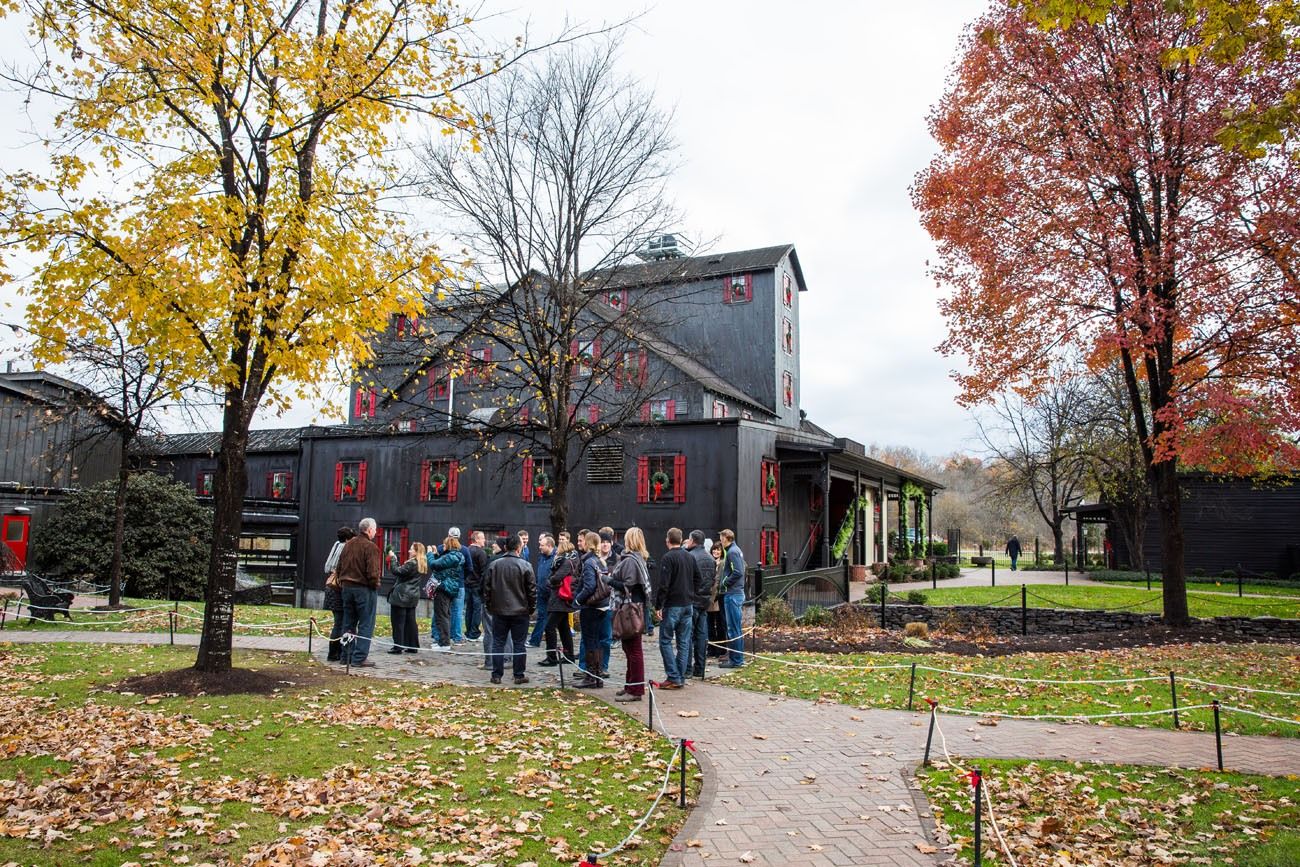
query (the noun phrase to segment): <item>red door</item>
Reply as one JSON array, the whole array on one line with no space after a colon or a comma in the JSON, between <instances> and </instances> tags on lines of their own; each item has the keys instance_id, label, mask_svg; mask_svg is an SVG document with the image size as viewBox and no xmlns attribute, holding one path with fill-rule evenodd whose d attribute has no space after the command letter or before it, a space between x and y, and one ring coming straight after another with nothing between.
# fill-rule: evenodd
<instances>
[{"instance_id":1,"label":"red door","mask_svg":"<svg viewBox=\"0 0 1300 867\"><path fill-rule=\"evenodd\" d=\"M29 539L30 515L9 514L0 517L0 538L13 553L17 560L18 569L25 569Z\"/></svg>"}]
</instances>

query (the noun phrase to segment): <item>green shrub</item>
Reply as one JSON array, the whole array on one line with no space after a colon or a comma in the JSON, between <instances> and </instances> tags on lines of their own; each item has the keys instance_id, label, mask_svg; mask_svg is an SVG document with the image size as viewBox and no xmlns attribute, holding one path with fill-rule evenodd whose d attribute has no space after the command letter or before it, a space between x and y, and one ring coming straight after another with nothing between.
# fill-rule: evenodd
<instances>
[{"instance_id":1,"label":"green shrub","mask_svg":"<svg viewBox=\"0 0 1300 867\"><path fill-rule=\"evenodd\" d=\"M831 612L827 609L821 606L814 605L807 608L804 612L802 616L798 619L801 625L816 627L826 626L830 625L832 618Z\"/></svg>"},{"instance_id":2,"label":"green shrub","mask_svg":"<svg viewBox=\"0 0 1300 867\"><path fill-rule=\"evenodd\" d=\"M946 542L934 542L931 547L931 552L932 556L939 557L947 556L948 552L948 546Z\"/></svg>"},{"instance_id":3,"label":"green shrub","mask_svg":"<svg viewBox=\"0 0 1300 867\"><path fill-rule=\"evenodd\" d=\"M148 471L131 475L127 491L123 561L124 595L140 598L164 598L170 588L174 598L196 600L204 598L211 543L212 511L198 503L191 488ZM113 511L117 482L115 478L82 490L68 497L51 515L33 541L31 561L37 571L93 576L97 583L107 582L113 551Z\"/></svg>"},{"instance_id":4,"label":"green shrub","mask_svg":"<svg viewBox=\"0 0 1300 867\"><path fill-rule=\"evenodd\" d=\"M882 595L885 591L885 585L881 583L871 584L867 589L866 600L877 604L881 601Z\"/></svg>"},{"instance_id":5,"label":"green shrub","mask_svg":"<svg viewBox=\"0 0 1300 867\"><path fill-rule=\"evenodd\" d=\"M917 590L911 590L906 595L906 599L909 604L921 605L925 605L927 600L926 594L924 592Z\"/></svg>"},{"instance_id":6,"label":"green shrub","mask_svg":"<svg viewBox=\"0 0 1300 867\"><path fill-rule=\"evenodd\" d=\"M765 626L791 626L795 624L795 619L792 609L785 599L777 598L765 599L760 603L757 618L757 624Z\"/></svg>"}]
</instances>

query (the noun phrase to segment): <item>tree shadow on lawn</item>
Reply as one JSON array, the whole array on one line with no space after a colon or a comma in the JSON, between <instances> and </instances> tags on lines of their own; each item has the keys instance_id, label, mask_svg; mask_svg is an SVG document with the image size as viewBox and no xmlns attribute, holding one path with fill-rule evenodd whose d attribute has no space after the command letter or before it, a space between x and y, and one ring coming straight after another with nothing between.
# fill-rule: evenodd
<instances>
[{"instance_id":1,"label":"tree shadow on lawn","mask_svg":"<svg viewBox=\"0 0 1300 867\"><path fill-rule=\"evenodd\" d=\"M214 673L200 671L192 667L166 671L132 677L103 687L105 691L148 696L175 696L192 697L208 695L231 695L235 694L272 695L287 690L309 689L339 685L348 681L346 675L308 664L290 663L286 664L273 664L268 668L232 668L226 672Z\"/></svg>"}]
</instances>

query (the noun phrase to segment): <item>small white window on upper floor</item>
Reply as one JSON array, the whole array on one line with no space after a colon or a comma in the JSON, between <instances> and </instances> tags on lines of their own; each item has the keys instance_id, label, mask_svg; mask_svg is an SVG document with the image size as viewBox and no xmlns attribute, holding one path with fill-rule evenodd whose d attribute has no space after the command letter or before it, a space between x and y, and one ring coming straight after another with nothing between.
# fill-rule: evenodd
<instances>
[{"instance_id":1,"label":"small white window on upper floor","mask_svg":"<svg viewBox=\"0 0 1300 867\"><path fill-rule=\"evenodd\" d=\"M792 277L787 271L782 276L782 283L783 291L782 295L785 308L792 308L793 302L793 295L794 291Z\"/></svg>"},{"instance_id":2,"label":"small white window on upper floor","mask_svg":"<svg viewBox=\"0 0 1300 867\"><path fill-rule=\"evenodd\" d=\"M752 274L740 274L723 277L723 303L728 304L738 304L752 301Z\"/></svg>"},{"instance_id":3,"label":"small white window on upper floor","mask_svg":"<svg viewBox=\"0 0 1300 867\"><path fill-rule=\"evenodd\" d=\"M715 399L712 406L712 418L727 418L729 414L729 410L727 404L723 401Z\"/></svg>"}]
</instances>

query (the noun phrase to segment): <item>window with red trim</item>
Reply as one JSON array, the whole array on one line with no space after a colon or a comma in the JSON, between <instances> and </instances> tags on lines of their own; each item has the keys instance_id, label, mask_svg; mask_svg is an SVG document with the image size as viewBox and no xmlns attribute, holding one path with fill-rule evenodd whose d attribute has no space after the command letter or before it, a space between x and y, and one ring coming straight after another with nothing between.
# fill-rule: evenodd
<instances>
[{"instance_id":1,"label":"window with red trim","mask_svg":"<svg viewBox=\"0 0 1300 867\"><path fill-rule=\"evenodd\" d=\"M615 391L620 391L625 387L644 387L648 381L648 352L644 349L626 351L619 354L615 367L614 376Z\"/></svg>"},{"instance_id":2,"label":"window with red trim","mask_svg":"<svg viewBox=\"0 0 1300 867\"><path fill-rule=\"evenodd\" d=\"M637 502L643 504L678 504L686 502L686 456L681 454L656 454L638 457Z\"/></svg>"},{"instance_id":3,"label":"window with red trim","mask_svg":"<svg viewBox=\"0 0 1300 867\"><path fill-rule=\"evenodd\" d=\"M397 563L405 562L408 558L409 542L409 531L405 526L379 526L375 538L375 542L385 559L384 568L389 568L391 564L388 559L390 553L396 555Z\"/></svg>"},{"instance_id":4,"label":"window with red trim","mask_svg":"<svg viewBox=\"0 0 1300 867\"><path fill-rule=\"evenodd\" d=\"M523 464L522 485L522 500L526 503L550 502L553 491L553 464L551 458L535 457L525 457Z\"/></svg>"},{"instance_id":5,"label":"window with red trim","mask_svg":"<svg viewBox=\"0 0 1300 867\"><path fill-rule=\"evenodd\" d=\"M603 294L603 298L606 304L614 310L623 311L627 309L628 299L628 295L627 290L613 290Z\"/></svg>"},{"instance_id":6,"label":"window with red trim","mask_svg":"<svg viewBox=\"0 0 1300 867\"><path fill-rule=\"evenodd\" d=\"M266 474L266 497L276 499L293 499L293 474L288 471L274 471Z\"/></svg>"},{"instance_id":7,"label":"window with red trim","mask_svg":"<svg viewBox=\"0 0 1300 867\"><path fill-rule=\"evenodd\" d=\"M783 318L782 331L782 346L785 353L789 355L793 355L794 339L792 322L788 317Z\"/></svg>"},{"instance_id":8,"label":"window with red trim","mask_svg":"<svg viewBox=\"0 0 1300 867\"><path fill-rule=\"evenodd\" d=\"M578 361L575 370L575 375L583 377L591 376L601 355L601 339L597 339L571 341L570 354Z\"/></svg>"},{"instance_id":9,"label":"window with red trim","mask_svg":"<svg viewBox=\"0 0 1300 867\"><path fill-rule=\"evenodd\" d=\"M723 301L727 304L737 304L752 301L752 274L741 274L728 276L723 278Z\"/></svg>"},{"instance_id":10,"label":"window with red trim","mask_svg":"<svg viewBox=\"0 0 1300 867\"><path fill-rule=\"evenodd\" d=\"M676 419L676 402L672 399L659 399L650 401L646 406L648 414L647 421L671 421Z\"/></svg>"},{"instance_id":11,"label":"window with red trim","mask_svg":"<svg viewBox=\"0 0 1300 867\"><path fill-rule=\"evenodd\" d=\"M354 398L354 417L374 419L377 403L377 388L357 386Z\"/></svg>"},{"instance_id":12,"label":"window with red trim","mask_svg":"<svg viewBox=\"0 0 1300 867\"><path fill-rule=\"evenodd\" d=\"M713 400L712 413L712 418L727 418L729 413L728 407L726 403L720 400Z\"/></svg>"},{"instance_id":13,"label":"window with red trim","mask_svg":"<svg viewBox=\"0 0 1300 867\"><path fill-rule=\"evenodd\" d=\"M794 403L794 381L793 374L789 372L783 372L783 404L787 407L793 407Z\"/></svg>"},{"instance_id":14,"label":"window with red trim","mask_svg":"<svg viewBox=\"0 0 1300 867\"><path fill-rule=\"evenodd\" d=\"M418 335L420 331L420 324L419 317L409 317L405 315L397 315L395 323L395 331L397 339Z\"/></svg>"},{"instance_id":15,"label":"window with red trim","mask_svg":"<svg viewBox=\"0 0 1300 867\"><path fill-rule=\"evenodd\" d=\"M363 460L348 460L335 463L334 500L338 502L365 502L367 478L367 462Z\"/></svg>"},{"instance_id":16,"label":"window with red trim","mask_svg":"<svg viewBox=\"0 0 1300 867\"><path fill-rule=\"evenodd\" d=\"M197 473L195 490L197 495L202 496L212 496L214 492L214 485L215 475L214 471L204 470Z\"/></svg>"},{"instance_id":17,"label":"window with red trim","mask_svg":"<svg viewBox=\"0 0 1300 867\"><path fill-rule=\"evenodd\" d=\"M760 556L760 565L764 567L775 566L779 564L779 532L776 528L767 527L760 530L759 552Z\"/></svg>"},{"instance_id":18,"label":"window with red trim","mask_svg":"<svg viewBox=\"0 0 1300 867\"><path fill-rule=\"evenodd\" d=\"M518 418L521 425L528 425L530 421L530 407L526 405L519 407Z\"/></svg>"},{"instance_id":19,"label":"window with red trim","mask_svg":"<svg viewBox=\"0 0 1300 867\"><path fill-rule=\"evenodd\" d=\"M421 465L420 488L420 501L437 503L454 502L457 497L459 465L457 460L444 457L431 457L423 460Z\"/></svg>"},{"instance_id":20,"label":"window with red trim","mask_svg":"<svg viewBox=\"0 0 1300 867\"><path fill-rule=\"evenodd\" d=\"M486 383L492 380L492 364L493 346L486 346L470 349L467 354L467 364L463 379L467 384L476 383Z\"/></svg>"},{"instance_id":21,"label":"window with red trim","mask_svg":"<svg viewBox=\"0 0 1300 867\"><path fill-rule=\"evenodd\" d=\"M782 274L783 288L783 298L784 306L788 308L792 307L793 296L794 292L793 287L792 278L789 273Z\"/></svg>"},{"instance_id":22,"label":"window with red trim","mask_svg":"<svg viewBox=\"0 0 1300 867\"><path fill-rule=\"evenodd\" d=\"M763 507L779 507L780 479L780 467L777 461L765 458L761 463L760 486L760 499Z\"/></svg>"},{"instance_id":23,"label":"window with red trim","mask_svg":"<svg viewBox=\"0 0 1300 867\"><path fill-rule=\"evenodd\" d=\"M593 403L588 406L587 411L587 421L591 424L598 424L600 417L600 410L599 405Z\"/></svg>"},{"instance_id":24,"label":"window with red trim","mask_svg":"<svg viewBox=\"0 0 1300 867\"><path fill-rule=\"evenodd\" d=\"M447 398L449 394L449 379L447 367L443 364L437 364L429 371L428 378L427 396L430 401Z\"/></svg>"}]
</instances>

